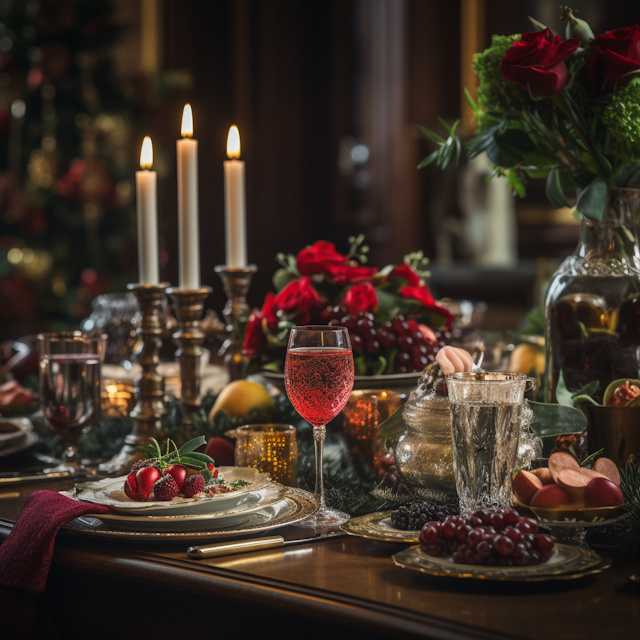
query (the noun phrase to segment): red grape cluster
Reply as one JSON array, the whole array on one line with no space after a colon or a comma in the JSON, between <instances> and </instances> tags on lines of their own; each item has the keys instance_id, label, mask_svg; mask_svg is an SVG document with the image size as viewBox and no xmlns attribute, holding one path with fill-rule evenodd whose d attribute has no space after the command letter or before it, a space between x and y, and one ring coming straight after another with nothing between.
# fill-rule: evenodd
<instances>
[{"instance_id":1,"label":"red grape cluster","mask_svg":"<svg viewBox=\"0 0 640 640\"><path fill-rule=\"evenodd\" d=\"M478 511L471 516L448 516L442 521L433 521L425 524L420 535L420 548L428 555L442 557L451 555L454 562L465 564L495 566L520 566L541 564L552 555L555 537L540 533L537 520L521 516L514 510L499 510L490 513Z\"/></svg>"},{"instance_id":2,"label":"red grape cluster","mask_svg":"<svg viewBox=\"0 0 640 640\"><path fill-rule=\"evenodd\" d=\"M421 371L429 364L433 362L438 351L450 342L452 334L448 331L435 331L432 336L424 335L417 320L398 316L381 324L375 321L373 313L363 312L357 315L348 313L344 306L328 307L323 313L330 326L343 326L348 329L354 355L362 354L374 356L394 357L392 373L407 373Z\"/></svg>"}]
</instances>

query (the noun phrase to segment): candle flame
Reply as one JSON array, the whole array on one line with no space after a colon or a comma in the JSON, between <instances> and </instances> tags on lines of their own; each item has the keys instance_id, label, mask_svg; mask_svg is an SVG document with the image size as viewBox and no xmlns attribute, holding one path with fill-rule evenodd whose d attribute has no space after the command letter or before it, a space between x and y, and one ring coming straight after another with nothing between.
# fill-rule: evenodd
<instances>
[{"instance_id":1,"label":"candle flame","mask_svg":"<svg viewBox=\"0 0 640 640\"><path fill-rule=\"evenodd\" d=\"M153 153L152 142L149 136L146 136L143 141L140 158L140 165L142 169L151 169L153 162Z\"/></svg>"},{"instance_id":2,"label":"candle flame","mask_svg":"<svg viewBox=\"0 0 640 640\"><path fill-rule=\"evenodd\" d=\"M239 131L236 125L232 125L229 131L227 143L227 155L229 159L240 159L240 151L241 149Z\"/></svg>"},{"instance_id":3,"label":"candle flame","mask_svg":"<svg viewBox=\"0 0 640 640\"><path fill-rule=\"evenodd\" d=\"M192 109L190 104L186 104L184 108L183 113L181 127L181 133L182 137L193 137L193 118Z\"/></svg>"}]
</instances>

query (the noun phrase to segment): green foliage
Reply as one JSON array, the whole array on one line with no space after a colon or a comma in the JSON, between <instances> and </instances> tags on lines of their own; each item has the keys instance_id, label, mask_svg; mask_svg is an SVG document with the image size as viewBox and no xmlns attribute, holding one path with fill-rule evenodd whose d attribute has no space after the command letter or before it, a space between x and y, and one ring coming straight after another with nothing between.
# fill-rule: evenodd
<instances>
[{"instance_id":1,"label":"green foliage","mask_svg":"<svg viewBox=\"0 0 640 640\"><path fill-rule=\"evenodd\" d=\"M515 117L531 102L529 94L517 84L505 78L500 72L499 68L506 51L511 48L514 42L521 40L521 33L510 36L493 35L490 47L474 56L474 69L479 78L478 97L478 109L476 113L478 128L480 133L495 124L495 118L502 119L497 114L504 114Z\"/></svg>"},{"instance_id":2,"label":"green foliage","mask_svg":"<svg viewBox=\"0 0 640 640\"><path fill-rule=\"evenodd\" d=\"M618 144L621 153L626 161L632 162L640 160L640 78L635 77L626 87L616 89L611 96L611 100L602 111L601 118L607 129Z\"/></svg>"}]
</instances>

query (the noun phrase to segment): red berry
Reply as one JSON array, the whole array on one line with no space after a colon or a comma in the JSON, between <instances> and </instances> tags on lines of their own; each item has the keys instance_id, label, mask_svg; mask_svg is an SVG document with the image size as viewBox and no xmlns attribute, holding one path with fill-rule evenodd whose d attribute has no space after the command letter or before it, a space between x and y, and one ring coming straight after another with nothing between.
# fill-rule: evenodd
<instances>
[{"instance_id":1,"label":"red berry","mask_svg":"<svg viewBox=\"0 0 640 640\"><path fill-rule=\"evenodd\" d=\"M500 512L495 512L491 514L490 519L491 525L497 529L501 529L505 526L504 519L504 515Z\"/></svg>"},{"instance_id":2,"label":"red berry","mask_svg":"<svg viewBox=\"0 0 640 640\"><path fill-rule=\"evenodd\" d=\"M148 466L138 470L136 474L137 493L146 502L153 490L153 486L157 480L161 477L160 471L154 467Z\"/></svg>"},{"instance_id":3,"label":"red berry","mask_svg":"<svg viewBox=\"0 0 640 640\"><path fill-rule=\"evenodd\" d=\"M432 545L439 539L440 535L438 531L434 526L430 524L426 524L423 528L421 532L420 539L420 543L422 546L427 545Z\"/></svg>"},{"instance_id":4,"label":"red berry","mask_svg":"<svg viewBox=\"0 0 640 640\"><path fill-rule=\"evenodd\" d=\"M477 554L482 558L488 558L491 554L492 549L490 545L487 540L483 540L477 545L476 550Z\"/></svg>"},{"instance_id":5,"label":"red berry","mask_svg":"<svg viewBox=\"0 0 640 640\"><path fill-rule=\"evenodd\" d=\"M550 554L553 548L555 540L554 536L543 534L538 534L534 536L534 548L542 554Z\"/></svg>"},{"instance_id":6,"label":"red berry","mask_svg":"<svg viewBox=\"0 0 640 640\"><path fill-rule=\"evenodd\" d=\"M523 518L523 520L527 522L529 524L530 528L530 533L537 534L539 530L539 526L538 521L534 518L529 518Z\"/></svg>"},{"instance_id":7,"label":"red berry","mask_svg":"<svg viewBox=\"0 0 640 640\"><path fill-rule=\"evenodd\" d=\"M497 551L503 556L510 556L514 548L514 542L508 537L504 535L500 535L495 538L494 545Z\"/></svg>"},{"instance_id":8,"label":"red berry","mask_svg":"<svg viewBox=\"0 0 640 640\"><path fill-rule=\"evenodd\" d=\"M137 486L135 477L135 473L130 473L125 480L124 485L124 491L126 495L130 498L134 500L139 500L139 496L137 494Z\"/></svg>"},{"instance_id":9,"label":"red berry","mask_svg":"<svg viewBox=\"0 0 640 640\"><path fill-rule=\"evenodd\" d=\"M519 514L515 510L511 509L504 512L504 521L506 525L511 526L516 526L520 519Z\"/></svg>"},{"instance_id":10,"label":"red berry","mask_svg":"<svg viewBox=\"0 0 640 640\"><path fill-rule=\"evenodd\" d=\"M235 447L234 443L226 438L220 437L214 437L209 440L204 453L215 461L216 464L220 466L231 466L235 465L234 458Z\"/></svg>"},{"instance_id":11,"label":"red berry","mask_svg":"<svg viewBox=\"0 0 640 640\"><path fill-rule=\"evenodd\" d=\"M180 491L177 482L171 474L166 474L159 479L153 486L153 491L155 500L164 501L170 501L180 493Z\"/></svg>"},{"instance_id":12,"label":"red berry","mask_svg":"<svg viewBox=\"0 0 640 640\"><path fill-rule=\"evenodd\" d=\"M179 490L181 490L187 475L187 470L184 466L180 465L170 465L164 472L162 476L171 475L175 481L177 485Z\"/></svg>"},{"instance_id":13,"label":"red berry","mask_svg":"<svg viewBox=\"0 0 640 640\"><path fill-rule=\"evenodd\" d=\"M456 528L457 528L455 523L451 521L447 522L446 521L442 528L442 536L445 538L453 538L456 534Z\"/></svg>"},{"instance_id":14,"label":"red berry","mask_svg":"<svg viewBox=\"0 0 640 640\"><path fill-rule=\"evenodd\" d=\"M480 542L484 539L484 534L478 529L474 529L467 535L467 543L474 547Z\"/></svg>"},{"instance_id":15,"label":"red berry","mask_svg":"<svg viewBox=\"0 0 640 640\"><path fill-rule=\"evenodd\" d=\"M522 537L521 532L517 529L513 527L508 527L504 530L504 534L511 539L515 543L519 543Z\"/></svg>"},{"instance_id":16,"label":"red berry","mask_svg":"<svg viewBox=\"0 0 640 640\"><path fill-rule=\"evenodd\" d=\"M203 476L199 474L193 474L195 475L188 476L183 486L183 493L185 497L190 498L203 491L205 486L205 482Z\"/></svg>"},{"instance_id":17,"label":"red berry","mask_svg":"<svg viewBox=\"0 0 640 640\"><path fill-rule=\"evenodd\" d=\"M466 524L462 524L457 527L456 532L456 536L460 542L466 542L469 534L473 531L472 527Z\"/></svg>"}]
</instances>

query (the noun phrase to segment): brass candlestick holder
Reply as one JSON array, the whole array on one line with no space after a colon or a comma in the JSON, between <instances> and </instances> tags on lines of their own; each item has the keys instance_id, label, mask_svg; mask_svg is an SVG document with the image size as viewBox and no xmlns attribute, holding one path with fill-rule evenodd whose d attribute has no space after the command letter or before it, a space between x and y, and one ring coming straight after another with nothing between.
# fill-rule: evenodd
<instances>
[{"instance_id":1,"label":"brass candlestick holder","mask_svg":"<svg viewBox=\"0 0 640 640\"><path fill-rule=\"evenodd\" d=\"M203 354L202 345L206 337L202 327L202 319L204 308L204 302L212 291L212 287L205 286L193 290L170 288L167 292L174 302L175 313L178 321L178 330L173 336L178 342L179 348L176 354L180 362L181 392L184 421L191 423L201 407L200 392L201 375L200 368L200 358Z\"/></svg>"},{"instance_id":2,"label":"brass candlestick holder","mask_svg":"<svg viewBox=\"0 0 640 640\"><path fill-rule=\"evenodd\" d=\"M141 319L137 330L138 338L142 340L138 360L143 372L134 380L134 389L136 404L130 415L134 420L134 427L131 433L125 437L124 448L109 461L99 466L100 471L107 475L126 475L135 461L142 458L139 446L148 444L152 437L162 440L161 417L166 411L164 400L164 380L156 369L159 362L159 351L162 344L161 336L163 332L161 317L162 302L169 283L156 285L130 284L127 288L132 291L137 298Z\"/></svg>"},{"instance_id":3,"label":"brass candlestick holder","mask_svg":"<svg viewBox=\"0 0 640 640\"><path fill-rule=\"evenodd\" d=\"M224 291L227 297L227 302L222 313L227 327L227 337L218 354L223 357L228 370L230 380L237 380L245 377L248 360L242 353L242 346L237 339L235 331L237 317L246 316L250 313L250 308L246 301L246 297L253 276L257 271L256 265L232 268L225 265L219 265L214 268L222 281Z\"/></svg>"}]
</instances>

